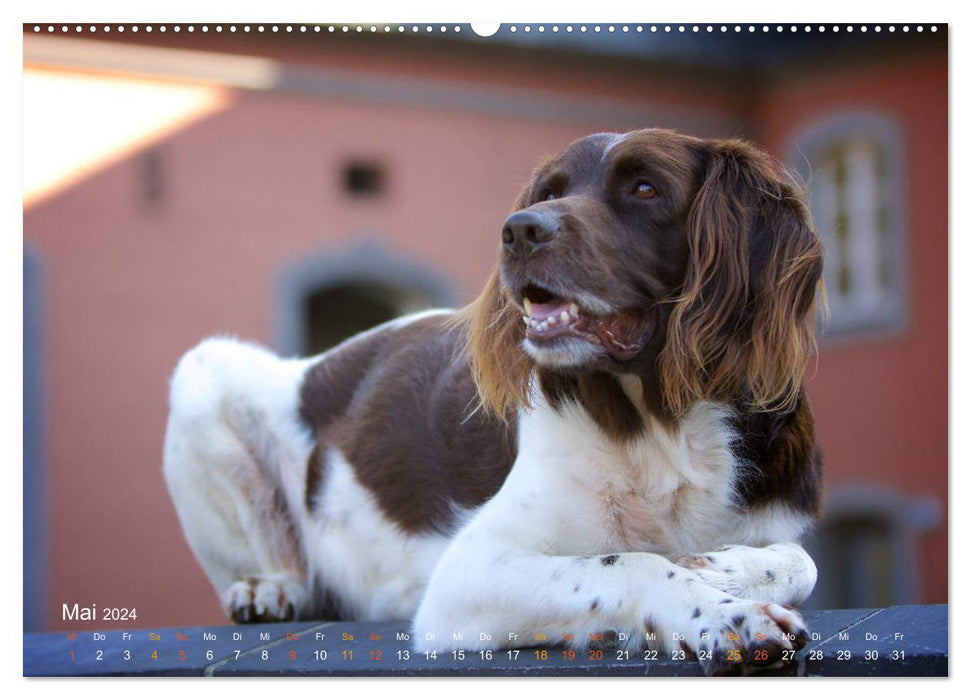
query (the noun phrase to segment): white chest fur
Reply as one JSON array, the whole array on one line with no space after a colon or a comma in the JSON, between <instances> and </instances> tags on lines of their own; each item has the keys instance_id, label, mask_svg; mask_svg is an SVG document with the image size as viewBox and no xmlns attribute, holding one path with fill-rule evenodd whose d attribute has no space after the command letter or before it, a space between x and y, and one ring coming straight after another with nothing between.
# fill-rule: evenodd
<instances>
[{"instance_id":1,"label":"white chest fur","mask_svg":"<svg viewBox=\"0 0 971 700\"><path fill-rule=\"evenodd\" d=\"M698 403L674 430L650 421L642 437L623 447L609 439L583 409L572 404L558 413L540 399L534 408L519 415L518 458L499 492L478 509L456 513L465 524L452 544L459 552L491 552L501 559L516 552L582 556L624 552L654 552L672 559L730 544L758 545L796 540L806 528L808 518L779 504L752 510L739 509L735 487L740 469L752 468L738 462L730 448L736 437L729 422L730 408L714 403ZM437 562L451 543L446 535L407 535L387 520L340 454L331 450L320 511L302 524L312 573L340 596L357 617L370 620L411 615Z\"/></svg>"},{"instance_id":2,"label":"white chest fur","mask_svg":"<svg viewBox=\"0 0 971 700\"><path fill-rule=\"evenodd\" d=\"M741 468L730 447L735 437L728 420L729 408L715 403L698 403L676 428L663 426L645 414L648 425L642 437L623 447L607 438L582 407L570 405L557 412L540 400L535 408L520 415L519 452L515 466L502 489L480 515L525 545L538 545L549 554L590 554L617 551L648 551L673 556L706 549L731 541L743 516L735 506L737 470ZM523 530L516 535L508 529L511 522Z\"/></svg>"}]
</instances>

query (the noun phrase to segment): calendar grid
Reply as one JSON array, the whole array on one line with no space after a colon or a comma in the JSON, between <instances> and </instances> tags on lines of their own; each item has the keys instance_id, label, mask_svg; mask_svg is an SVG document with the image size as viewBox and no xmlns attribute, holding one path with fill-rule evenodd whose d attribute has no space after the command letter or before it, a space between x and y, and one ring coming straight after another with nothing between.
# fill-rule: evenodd
<instances>
[{"instance_id":1,"label":"calendar grid","mask_svg":"<svg viewBox=\"0 0 971 700\"><path fill-rule=\"evenodd\" d=\"M304 622L236 626L120 631L33 634L24 636L24 676L101 676L168 675L197 676L372 676L395 675L467 676L585 676L701 676L701 668L695 661L674 659L662 652L647 652L602 644L590 650L551 646L496 650L470 650L429 654L415 651L407 622ZM808 611L804 614L814 637L789 665L765 673L778 676L946 676L948 671L947 604L869 609Z\"/></svg>"}]
</instances>

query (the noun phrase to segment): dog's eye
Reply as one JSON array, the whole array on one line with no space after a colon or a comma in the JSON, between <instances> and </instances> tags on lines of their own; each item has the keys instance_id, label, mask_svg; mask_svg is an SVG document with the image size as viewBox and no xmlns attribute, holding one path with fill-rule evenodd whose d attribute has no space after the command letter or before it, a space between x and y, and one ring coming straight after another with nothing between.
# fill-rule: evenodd
<instances>
[{"instance_id":1,"label":"dog's eye","mask_svg":"<svg viewBox=\"0 0 971 700\"><path fill-rule=\"evenodd\" d=\"M634 196L643 199L649 199L654 198L657 194L657 190L649 183L645 181L640 181L635 184L633 191Z\"/></svg>"},{"instance_id":2,"label":"dog's eye","mask_svg":"<svg viewBox=\"0 0 971 700\"><path fill-rule=\"evenodd\" d=\"M555 193L551 191L547 191L543 197L541 198L545 201L549 201L554 200L557 198Z\"/></svg>"}]
</instances>

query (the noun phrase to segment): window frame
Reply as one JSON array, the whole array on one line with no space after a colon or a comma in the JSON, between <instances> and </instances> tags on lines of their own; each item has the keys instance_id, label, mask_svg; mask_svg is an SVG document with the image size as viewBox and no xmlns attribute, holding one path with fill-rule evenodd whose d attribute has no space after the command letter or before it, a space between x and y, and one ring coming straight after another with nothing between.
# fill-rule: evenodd
<instances>
[{"instance_id":1,"label":"window frame","mask_svg":"<svg viewBox=\"0 0 971 700\"><path fill-rule=\"evenodd\" d=\"M878 144L886 158L885 187L888 247L886 251L893 294L886 313L875 315L846 312L832 307L833 294L830 290L831 313L821 335L821 342L825 344L847 340L877 339L897 336L906 331L910 317L910 283L908 267L907 222L908 211L903 197L905 156L901 131L896 121L887 115L874 112L835 113L804 129L793 139L788 159L789 164L801 177L805 184L811 210L815 219L816 212L813 205L813 168L819 154L859 135L864 135ZM819 236L826 242L824 233Z\"/></svg>"},{"instance_id":2,"label":"window frame","mask_svg":"<svg viewBox=\"0 0 971 700\"><path fill-rule=\"evenodd\" d=\"M834 563L827 559L826 535L835 525L859 517L881 520L887 525L887 539L894 556L890 583L892 605L921 603L922 595L919 561L921 538L942 525L946 514L937 499L929 495L909 495L895 488L871 482L850 482L837 488L827 496L824 514L812 533L807 536L804 545L819 570L819 576L815 590L805 603L806 607L833 607L836 600L833 590L827 587L838 581L843 574L832 569ZM872 586L872 578L862 582L868 588Z\"/></svg>"},{"instance_id":3,"label":"window frame","mask_svg":"<svg viewBox=\"0 0 971 700\"><path fill-rule=\"evenodd\" d=\"M285 356L303 356L307 338L306 320L303 311L303 304L309 295L323 288L348 284L372 285L403 289L425 297L433 307L454 307L459 299L456 289L450 280L437 271L391 249L375 236L363 236L356 243L342 249L327 248L309 253L283 266L277 273L272 294L271 340L275 349Z\"/></svg>"}]
</instances>

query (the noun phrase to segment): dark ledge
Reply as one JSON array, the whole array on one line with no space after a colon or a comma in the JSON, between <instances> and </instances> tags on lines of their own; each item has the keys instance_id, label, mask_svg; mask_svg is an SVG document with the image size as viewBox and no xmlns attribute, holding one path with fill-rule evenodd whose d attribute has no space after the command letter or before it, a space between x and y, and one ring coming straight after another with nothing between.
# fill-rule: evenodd
<instances>
[{"instance_id":1,"label":"dark ledge","mask_svg":"<svg viewBox=\"0 0 971 700\"><path fill-rule=\"evenodd\" d=\"M618 658L617 650L603 651L602 658L588 658L588 652L577 652L571 661L561 648L524 648L517 651L446 653L433 658L415 652L401 635L409 633L406 623L304 622L241 626L94 632L35 634L24 635L24 676L156 675L310 675L333 676L360 675L494 675L547 676L559 675L626 676L701 676L697 662L671 660L664 654L646 662L640 653L630 652L629 658ZM781 676L948 676L948 609L946 604L878 609L804 611L804 615L814 637L789 665L763 674Z\"/></svg>"}]
</instances>

